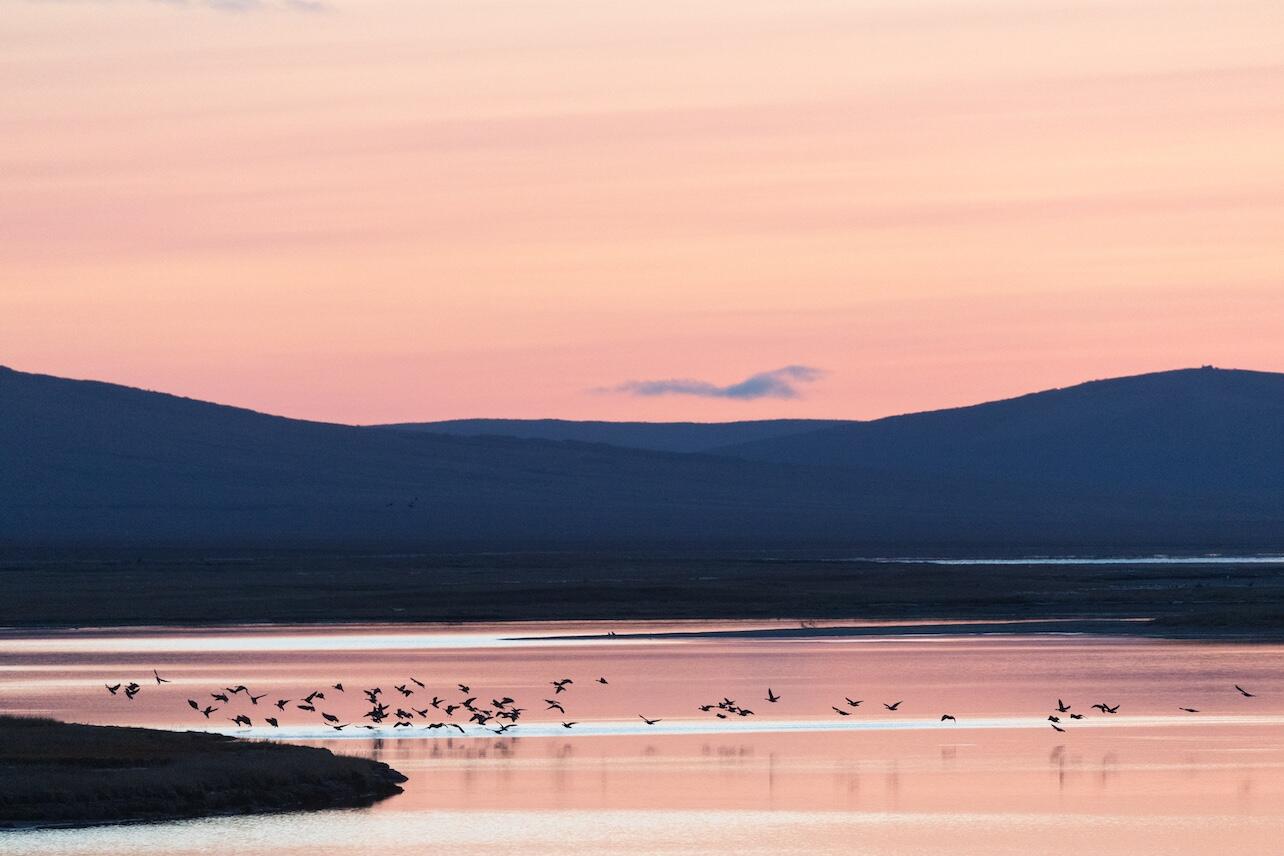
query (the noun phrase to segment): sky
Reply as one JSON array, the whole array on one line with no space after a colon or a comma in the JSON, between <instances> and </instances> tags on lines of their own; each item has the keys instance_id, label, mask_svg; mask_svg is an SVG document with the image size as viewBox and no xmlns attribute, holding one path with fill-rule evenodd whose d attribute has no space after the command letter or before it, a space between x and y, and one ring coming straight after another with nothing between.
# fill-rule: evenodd
<instances>
[{"instance_id":1,"label":"sky","mask_svg":"<svg viewBox=\"0 0 1284 856\"><path fill-rule=\"evenodd\" d=\"M987 400L1096 378L1204 364L1284 372L1284 3L1273 0L688 0L526 2L522 0L9 0L0 19L0 364L27 371L101 379L307 418L363 423L483 416L704 421L785 417L866 418Z\"/></svg>"}]
</instances>

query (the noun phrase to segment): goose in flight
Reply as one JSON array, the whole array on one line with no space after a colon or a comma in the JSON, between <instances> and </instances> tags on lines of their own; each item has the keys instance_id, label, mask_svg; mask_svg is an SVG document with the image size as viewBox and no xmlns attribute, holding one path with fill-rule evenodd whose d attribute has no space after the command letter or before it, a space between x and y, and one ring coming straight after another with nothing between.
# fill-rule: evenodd
<instances>
[{"instance_id":1,"label":"goose in flight","mask_svg":"<svg viewBox=\"0 0 1284 856\"><path fill-rule=\"evenodd\" d=\"M332 688L340 692L346 692L342 683L340 682L332 685Z\"/></svg>"},{"instance_id":2,"label":"goose in flight","mask_svg":"<svg viewBox=\"0 0 1284 856\"><path fill-rule=\"evenodd\" d=\"M863 703L863 700L853 700L848 697L845 697L845 701L849 706L854 708L859 707L859 705Z\"/></svg>"},{"instance_id":3,"label":"goose in flight","mask_svg":"<svg viewBox=\"0 0 1284 856\"><path fill-rule=\"evenodd\" d=\"M550 699L545 699L547 706L546 710L551 710L555 709L564 714L566 712L563 706L558 701Z\"/></svg>"},{"instance_id":4,"label":"goose in flight","mask_svg":"<svg viewBox=\"0 0 1284 856\"><path fill-rule=\"evenodd\" d=\"M957 722L956 717L950 714L943 714L940 720L941 722L950 721Z\"/></svg>"},{"instance_id":5,"label":"goose in flight","mask_svg":"<svg viewBox=\"0 0 1284 856\"><path fill-rule=\"evenodd\" d=\"M560 723L564 729L571 729L574 725L579 724L574 721L568 722L564 721Z\"/></svg>"},{"instance_id":6,"label":"goose in flight","mask_svg":"<svg viewBox=\"0 0 1284 856\"><path fill-rule=\"evenodd\" d=\"M773 693L772 689L769 686L768 693L766 700L770 703L778 703L780 696Z\"/></svg>"},{"instance_id":7,"label":"goose in flight","mask_svg":"<svg viewBox=\"0 0 1284 856\"><path fill-rule=\"evenodd\" d=\"M1190 713L1196 713L1200 711L1194 708L1186 707L1179 707L1179 710Z\"/></svg>"},{"instance_id":8,"label":"goose in flight","mask_svg":"<svg viewBox=\"0 0 1284 856\"><path fill-rule=\"evenodd\" d=\"M251 695L248 696L250 700L252 705L257 705L259 700L267 696L266 692L257 696Z\"/></svg>"},{"instance_id":9,"label":"goose in flight","mask_svg":"<svg viewBox=\"0 0 1284 856\"><path fill-rule=\"evenodd\" d=\"M1244 697L1250 698L1255 697L1255 694L1249 692L1240 686L1238 685L1234 685L1234 688Z\"/></svg>"},{"instance_id":10,"label":"goose in flight","mask_svg":"<svg viewBox=\"0 0 1284 856\"><path fill-rule=\"evenodd\" d=\"M121 687L121 683L118 683L114 685L104 685L111 695L115 696L118 692Z\"/></svg>"},{"instance_id":11,"label":"goose in flight","mask_svg":"<svg viewBox=\"0 0 1284 856\"><path fill-rule=\"evenodd\" d=\"M278 719L271 717L266 717L265 720L269 725L275 728L279 726Z\"/></svg>"},{"instance_id":12,"label":"goose in flight","mask_svg":"<svg viewBox=\"0 0 1284 856\"><path fill-rule=\"evenodd\" d=\"M293 700L290 699L278 699L274 704L279 710L284 711L285 707Z\"/></svg>"},{"instance_id":13,"label":"goose in flight","mask_svg":"<svg viewBox=\"0 0 1284 856\"><path fill-rule=\"evenodd\" d=\"M1059 726L1056 722L1051 722L1051 727L1058 732L1064 733L1065 729Z\"/></svg>"},{"instance_id":14,"label":"goose in flight","mask_svg":"<svg viewBox=\"0 0 1284 856\"><path fill-rule=\"evenodd\" d=\"M211 714L220 709L213 706L208 706L200 711L206 719L209 719Z\"/></svg>"},{"instance_id":15,"label":"goose in flight","mask_svg":"<svg viewBox=\"0 0 1284 856\"><path fill-rule=\"evenodd\" d=\"M607 685L608 683L607 679L604 677L599 677L596 682L603 685Z\"/></svg>"},{"instance_id":16,"label":"goose in flight","mask_svg":"<svg viewBox=\"0 0 1284 856\"><path fill-rule=\"evenodd\" d=\"M1057 711L1061 713L1065 713L1071 710L1071 706L1067 705L1060 699L1058 699L1057 706Z\"/></svg>"},{"instance_id":17,"label":"goose in flight","mask_svg":"<svg viewBox=\"0 0 1284 856\"><path fill-rule=\"evenodd\" d=\"M898 701L891 704L884 703L884 707L889 711L897 711L899 707L904 701Z\"/></svg>"},{"instance_id":18,"label":"goose in flight","mask_svg":"<svg viewBox=\"0 0 1284 856\"><path fill-rule=\"evenodd\" d=\"M158 673L156 669L153 669L153 674L155 680L158 686L163 683L169 683L169 680L161 677Z\"/></svg>"},{"instance_id":19,"label":"goose in flight","mask_svg":"<svg viewBox=\"0 0 1284 856\"><path fill-rule=\"evenodd\" d=\"M656 724L662 721L661 719L650 719L640 714L638 716L649 726Z\"/></svg>"},{"instance_id":20,"label":"goose in flight","mask_svg":"<svg viewBox=\"0 0 1284 856\"><path fill-rule=\"evenodd\" d=\"M849 716L851 715L850 711L842 709L836 706L831 706L832 710L836 713L841 716Z\"/></svg>"}]
</instances>

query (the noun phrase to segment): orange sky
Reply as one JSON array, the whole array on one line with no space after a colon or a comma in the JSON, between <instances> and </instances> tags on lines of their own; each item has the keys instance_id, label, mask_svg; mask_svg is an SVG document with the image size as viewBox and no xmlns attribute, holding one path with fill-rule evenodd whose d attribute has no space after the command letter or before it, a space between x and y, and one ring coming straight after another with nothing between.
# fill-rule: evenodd
<instances>
[{"instance_id":1,"label":"orange sky","mask_svg":"<svg viewBox=\"0 0 1284 856\"><path fill-rule=\"evenodd\" d=\"M156 3L151 0L34 0L7 5L0 26L0 363L24 370L105 379L298 416L356 422L487 416L704 420L785 416L864 417L971 402L1098 377L1202 364L1284 371L1284 10L1279 0L848 0L596 2L337 0L312 11L285 0ZM790 364L824 369L791 400L603 393L629 380L689 378L724 386Z\"/></svg>"}]
</instances>

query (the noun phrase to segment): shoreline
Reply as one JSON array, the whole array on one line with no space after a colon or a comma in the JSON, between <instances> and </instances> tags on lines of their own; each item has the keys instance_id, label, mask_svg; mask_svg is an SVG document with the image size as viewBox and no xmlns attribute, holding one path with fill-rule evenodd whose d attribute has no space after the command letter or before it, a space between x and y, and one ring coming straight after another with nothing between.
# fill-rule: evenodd
<instances>
[{"instance_id":1,"label":"shoreline","mask_svg":"<svg viewBox=\"0 0 1284 856\"><path fill-rule=\"evenodd\" d=\"M382 762L336 754L324 748L238 738L217 733L80 724L0 715L0 831L89 827L344 808L364 808L401 792L405 776Z\"/></svg>"}]
</instances>

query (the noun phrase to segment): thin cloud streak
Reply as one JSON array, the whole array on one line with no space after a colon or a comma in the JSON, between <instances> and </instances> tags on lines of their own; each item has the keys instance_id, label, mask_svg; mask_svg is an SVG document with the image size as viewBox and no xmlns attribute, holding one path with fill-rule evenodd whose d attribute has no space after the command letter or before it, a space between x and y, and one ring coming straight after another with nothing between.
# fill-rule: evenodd
<instances>
[{"instance_id":1,"label":"thin cloud streak","mask_svg":"<svg viewBox=\"0 0 1284 856\"><path fill-rule=\"evenodd\" d=\"M817 381L826 374L823 370L805 365L790 365L777 369L755 374L739 382L723 386L706 381L686 378L640 381L628 381L613 387L596 390L604 393L619 393L645 397L672 395L741 400L772 399L793 399L801 397L797 385Z\"/></svg>"}]
</instances>

